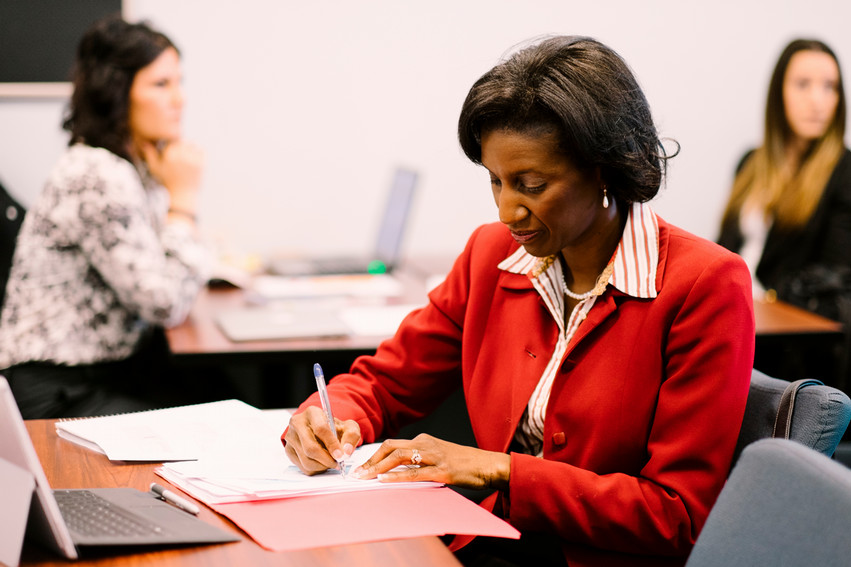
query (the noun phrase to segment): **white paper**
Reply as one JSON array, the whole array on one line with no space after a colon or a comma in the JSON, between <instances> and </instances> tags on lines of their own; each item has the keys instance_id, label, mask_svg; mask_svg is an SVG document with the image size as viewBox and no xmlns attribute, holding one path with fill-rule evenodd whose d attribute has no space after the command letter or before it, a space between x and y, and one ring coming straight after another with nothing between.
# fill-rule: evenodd
<instances>
[{"instance_id":1,"label":"white paper","mask_svg":"<svg viewBox=\"0 0 851 567\"><path fill-rule=\"evenodd\" d=\"M422 304L402 304L400 305L363 305L347 307L340 310L339 315L342 320L352 331L356 336L365 336L388 337L394 335L403 319L412 311L422 306Z\"/></svg>"},{"instance_id":2,"label":"white paper","mask_svg":"<svg viewBox=\"0 0 851 567\"><path fill-rule=\"evenodd\" d=\"M413 484L418 487L441 486L441 483L418 482L414 483L403 482L383 483L375 479L365 480L356 478L350 474L343 475L337 469L309 477L288 459L281 444L280 451L255 456L256 458L238 462L224 456L191 462L168 463L156 469L156 473L194 497L208 504L218 504L342 492L383 489L408 488ZM365 462L378 448L381 444L375 443L358 447L345 465L348 474Z\"/></svg>"},{"instance_id":3,"label":"white paper","mask_svg":"<svg viewBox=\"0 0 851 567\"><path fill-rule=\"evenodd\" d=\"M268 300L294 298L316 298L340 296L368 298L381 298L398 296L402 294L404 288L400 281L390 275L380 274L378 275L340 275L326 276L292 277L266 275L256 276L251 283L250 291Z\"/></svg>"}]
</instances>

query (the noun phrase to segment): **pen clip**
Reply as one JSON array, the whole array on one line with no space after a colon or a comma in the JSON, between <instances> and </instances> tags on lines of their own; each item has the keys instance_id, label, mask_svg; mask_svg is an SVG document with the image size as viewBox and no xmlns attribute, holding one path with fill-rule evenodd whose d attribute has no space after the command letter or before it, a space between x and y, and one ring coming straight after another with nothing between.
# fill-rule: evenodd
<instances>
[{"instance_id":1,"label":"pen clip","mask_svg":"<svg viewBox=\"0 0 851 567\"><path fill-rule=\"evenodd\" d=\"M200 509L193 503L180 497L156 483L152 483L150 486L150 492L165 502L172 505L185 512L193 515L197 515L200 513Z\"/></svg>"}]
</instances>

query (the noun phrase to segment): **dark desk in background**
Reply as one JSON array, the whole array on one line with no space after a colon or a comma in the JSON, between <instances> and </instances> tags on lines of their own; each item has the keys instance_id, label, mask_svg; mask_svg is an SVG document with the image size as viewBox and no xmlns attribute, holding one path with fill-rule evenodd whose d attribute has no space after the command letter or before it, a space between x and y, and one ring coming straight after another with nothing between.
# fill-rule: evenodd
<instances>
[{"instance_id":1,"label":"dark desk in background","mask_svg":"<svg viewBox=\"0 0 851 567\"><path fill-rule=\"evenodd\" d=\"M756 337L761 338L768 338L777 337L781 338L834 337L842 334L843 328L841 324L789 304L778 301L772 302L755 301L754 306L756 329Z\"/></svg>"},{"instance_id":2,"label":"dark desk in background","mask_svg":"<svg viewBox=\"0 0 851 567\"><path fill-rule=\"evenodd\" d=\"M218 311L246 305L246 295L242 290L234 288L206 289L202 291L189 316L184 323L167 331L168 340L173 354L182 357L204 356L209 357L236 357L242 355L289 355L307 352L336 351L373 351L384 338L364 337L242 342L238 343L230 341L215 324L215 315ZM842 324L782 302L767 303L758 301L754 304L756 336L760 338L829 338L842 334ZM427 298L423 287L406 294L405 301L420 301L424 303Z\"/></svg>"},{"instance_id":3,"label":"dark desk in background","mask_svg":"<svg viewBox=\"0 0 851 567\"><path fill-rule=\"evenodd\" d=\"M438 537L428 537L332 547L282 553L266 551L249 538L224 517L217 514L202 504L200 518L209 523L240 534L244 539L236 543L162 549L131 554L127 553L98 551L96 555L72 562L27 542L22 555L21 565L25 567L69 566L130 567L140 566L183 567L284 566L313 567L317 566L380 567L410 566L421 567L461 565ZM130 487L145 490L155 481L175 490L153 472L156 464L111 463L105 456L88 450L58 437L52 420L35 420L25 423L52 488ZM297 518L281 519L281 529L286 529L286 521L297 521Z\"/></svg>"},{"instance_id":4,"label":"dark desk in background","mask_svg":"<svg viewBox=\"0 0 851 567\"><path fill-rule=\"evenodd\" d=\"M246 294L241 289L204 289L184 324L167 331L167 338L172 352L179 364L211 364L220 367L230 367L241 376L249 392L245 401L259 407L288 407L298 405L315 387L311 369L313 362L323 362L327 377L345 371L356 356L374 352L384 337L355 337L301 340L260 341L234 343L226 337L215 324L215 315L218 311L246 304ZM844 386L830 376L812 376L812 369L817 365L819 372L836 370L838 362L832 359L843 338L843 329L841 324L782 302L767 303L758 301L754 305L756 329L756 353L754 366L770 375L790 380L805 377L816 377L834 386ZM426 303L426 288L422 278L408 277L400 280L406 285L406 292L395 301L406 303ZM293 373L305 379L292 379Z\"/></svg>"},{"instance_id":5,"label":"dark desk in background","mask_svg":"<svg viewBox=\"0 0 851 567\"><path fill-rule=\"evenodd\" d=\"M203 291L186 322L167 332L168 341L178 363L199 364L212 364L219 368L227 367L232 380L239 382L243 401L260 408L297 406L316 390L311 365L321 361L328 377L346 371L357 356L374 352L383 338L367 337L234 343L227 339L215 324L215 312L245 304L245 293L238 289L209 289ZM792 381L804 377L818 377L830 385L842 388L837 378L814 376L810 369L816 366L833 370L838 364L831 351L842 344L843 336L840 324L787 304L756 302L754 307L756 327L756 353L754 367L772 376ZM400 437L411 438L422 432L465 445L475 445L463 395L459 390L431 415L419 422L408 426L400 432ZM413 302L426 299L424 281L409 280L410 289L405 294L404 301Z\"/></svg>"},{"instance_id":6,"label":"dark desk in background","mask_svg":"<svg viewBox=\"0 0 851 567\"><path fill-rule=\"evenodd\" d=\"M831 386L836 387L848 393L849 389L842 366L845 337L842 324L783 302L768 302L756 301L754 305L756 324L756 347L754 367L772 376L792 381L802 378L816 378Z\"/></svg>"},{"instance_id":7,"label":"dark desk in background","mask_svg":"<svg viewBox=\"0 0 851 567\"><path fill-rule=\"evenodd\" d=\"M384 337L348 337L234 342L228 339L216 324L216 314L224 310L248 306L249 295L241 289L231 287L203 288L185 323L166 331L167 340L176 365L192 368L210 368L226 373L237 386L241 400L260 408L295 407L316 389L312 368L315 362L321 363L328 377L347 371L357 355L373 354ZM425 304L427 300L426 275L412 270L393 275L404 285L402 295L386 299L388 304Z\"/></svg>"}]
</instances>

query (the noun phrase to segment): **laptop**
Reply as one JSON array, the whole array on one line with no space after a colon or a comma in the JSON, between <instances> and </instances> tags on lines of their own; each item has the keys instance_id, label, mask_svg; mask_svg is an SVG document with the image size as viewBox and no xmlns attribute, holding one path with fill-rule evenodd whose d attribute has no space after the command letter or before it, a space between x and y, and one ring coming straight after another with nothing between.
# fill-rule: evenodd
<instances>
[{"instance_id":1,"label":"laptop","mask_svg":"<svg viewBox=\"0 0 851 567\"><path fill-rule=\"evenodd\" d=\"M286 276L305 276L351 274L373 274L390 273L397 267L401 259L401 247L419 174L411 170L403 168L396 168L374 249L369 256L361 257L324 257L305 259L275 259L270 262L269 270L272 274Z\"/></svg>"},{"instance_id":2,"label":"laptop","mask_svg":"<svg viewBox=\"0 0 851 567\"><path fill-rule=\"evenodd\" d=\"M52 490L48 482L7 381L0 375L0 463L8 470L12 469L33 479L35 484L26 527L26 537L40 543L69 559L77 559L84 548L217 543L239 541L241 537L208 524L193 515L159 499L153 494L130 488L116 488ZM97 527L102 524L108 526L102 530Z\"/></svg>"},{"instance_id":3,"label":"laptop","mask_svg":"<svg viewBox=\"0 0 851 567\"><path fill-rule=\"evenodd\" d=\"M350 335L352 331L343 321L336 312L328 309L311 309L283 308L272 306L247 306L220 311L216 316L216 322L228 339L235 342L271 340L286 340L343 337Z\"/></svg>"}]
</instances>

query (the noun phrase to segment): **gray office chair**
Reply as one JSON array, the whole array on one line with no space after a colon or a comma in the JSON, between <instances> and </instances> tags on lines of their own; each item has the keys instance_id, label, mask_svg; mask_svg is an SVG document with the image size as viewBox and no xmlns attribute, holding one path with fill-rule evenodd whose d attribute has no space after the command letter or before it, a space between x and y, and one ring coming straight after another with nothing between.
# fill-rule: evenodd
<instances>
[{"instance_id":1,"label":"gray office chair","mask_svg":"<svg viewBox=\"0 0 851 567\"><path fill-rule=\"evenodd\" d=\"M746 446L760 439L771 437L787 438L798 442L827 456L832 456L851 420L851 400L844 392L815 380L800 380L793 382L772 378L754 368L752 375L745 415L734 455L734 464Z\"/></svg>"},{"instance_id":2,"label":"gray office chair","mask_svg":"<svg viewBox=\"0 0 851 567\"><path fill-rule=\"evenodd\" d=\"M851 540L848 536L848 522L851 517L851 470L821 454L796 442L782 439L762 439L746 447L713 508L685 567L817 566L821 567L846 566L851 562Z\"/></svg>"}]
</instances>

